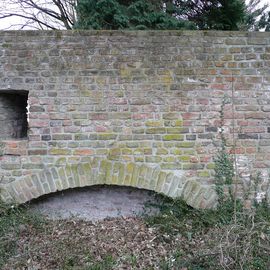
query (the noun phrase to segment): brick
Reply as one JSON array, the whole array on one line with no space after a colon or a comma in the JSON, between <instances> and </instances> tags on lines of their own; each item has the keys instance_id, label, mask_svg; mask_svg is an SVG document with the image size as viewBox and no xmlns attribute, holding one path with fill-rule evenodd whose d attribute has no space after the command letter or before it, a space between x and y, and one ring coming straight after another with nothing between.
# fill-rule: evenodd
<instances>
[{"instance_id":1,"label":"brick","mask_svg":"<svg viewBox=\"0 0 270 270\"><path fill-rule=\"evenodd\" d=\"M108 120L109 116L108 117L108 113L89 113L88 115L88 119L93 120Z\"/></svg>"},{"instance_id":2,"label":"brick","mask_svg":"<svg viewBox=\"0 0 270 270\"><path fill-rule=\"evenodd\" d=\"M189 162L191 158L190 156L180 156L178 157L179 161L184 162Z\"/></svg>"},{"instance_id":3,"label":"brick","mask_svg":"<svg viewBox=\"0 0 270 270\"><path fill-rule=\"evenodd\" d=\"M194 163L184 163L182 166L183 170L199 170L204 169L204 165L199 163L198 164Z\"/></svg>"},{"instance_id":4,"label":"brick","mask_svg":"<svg viewBox=\"0 0 270 270\"><path fill-rule=\"evenodd\" d=\"M146 130L146 134L162 134L166 133L166 128L162 128L163 127L159 128L147 128Z\"/></svg>"},{"instance_id":5,"label":"brick","mask_svg":"<svg viewBox=\"0 0 270 270\"><path fill-rule=\"evenodd\" d=\"M100 140L115 140L117 138L117 134L109 133L100 133L97 135L97 139Z\"/></svg>"},{"instance_id":6,"label":"brick","mask_svg":"<svg viewBox=\"0 0 270 270\"><path fill-rule=\"evenodd\" d=\"M132 105L144 105L151 104L151 100L146 98L141 99L137 98L133 99L131 99L129 103Z\"/></svg>"},{"instance_id":7,"label":"brick","mask_svg":"<svg viewBox=\"0 0 270 270\"><path fill-rule=\"evenodd\" d=\"M270 112L270 106L269 105L267 106L262 106L262 111L265 112Z\"/></svg>"},{"instance_id":8,"label":"brick","mask_svg":"<svg viewBox=\"0 0 270 270\"><path fill-rule=\"evenodd\" d=\"M196 135L186 135L186 140L195 141L196 139Z\"/></svg>"},{"instance_id":9,"label":"brick","mask_svg":"<svg viewBox=\"0 0 270 270\"><path fill-rule=\"evenodd\" d=\"M149 127L160 127L164 126L164 121L160 120L157 121L151 120L147 121L146 121L145 125Z\"/></svg>"},{"instance_id":10,"label":"brick","mask_svg":"<svg viewBox=\"0 0 270 270\"><path fill-rule=\"evenodd\" d=\"M181 170L182 168L181 164L177 163L162 163L161 165L161 169L166 170Z\"/></svg>"},{"instance_id":11,"label":"brick","mask_svg":"<svg viewBox=\"0 0 270 270\"><path fill-rule=\"evenodd\" d=\"M265 114L260 112L251 113L253 112L249 113L246 113L245 115L245 119L263 119L265 118Z\"/></svg>"},{"instance_id":12,"label":"brick","mask_svg":"<svg viewBox=\"0 0 270 270\"><path fill-rule=\"evenodd\" d=\"M181 120L176 120L172 122L172 126L179 127L183 126L183 121Z\"/></svg>"},{"instance_id":13,"label":"brick","mask_svg":"<svg viewBox=\"0 0 270 270\"><path fill-rule=\"evenodd\" d=\"M11 164L5 163L3 164L1 164L1 169L8 170L16 170L21 168L21 165L20 164L16 164L10 163Z\"/></svg>"},{"instance_id":14,"label":"brick","mask_svg":"<svg viewBox=\"0 0 270 270\"><path fill-rule=\"evenodd\" d=\"M30 106L29 110L31 114L31 112L45 112L45 109L43 107L39 106Z\"/></svg>"},{"instance_id":15,"label":"brick","mask_svg":"<svg viewBox=\"0 0 270 270\"><path fill-rule=\"evenodd\" d=\"M183 135L175 134L171 134L169 135L164 135L163 138L164 141L180 141L184 140L184 136Z\"/></svg>"},{"instance_id":16,"label":"brick","mask_svg":"<svg viewBox=\"0 0 270 270\"><path fill-rule=\"evenodd\" d=\"M33 128L37 128L48 127L49 125L48 121L46 120L38 120L30 119L29 123L29 127Z\"/></svg>"},{"instance_id":17,"label":"brick","mask_svg":"<svg viewBox=\"0 0 270 270\"><path fill-rule=\"evenodd\" d=\"M46 141L50 141L52 139L51 136L52 135L42 135L41 138L41 140Z\"/></svg>"},{"instance_id":18,"label":"brick","mask_svg":"<svg viewBox=\"0 0 270 270\"><path fill-rule=\"evenodd\" d=\"M165 148L159 148L156 150L156 154L159 155L166 155L170 152Z\"/></svg>"},{"instance_id":19,"label":"brick","mask_svg":"<svg viewBox=\"0 0 270 270\"><path fill-rule=\"evenodd\" d=\"M78 149L74 150L73 154L76 155L83 156L87 156L92 155L96 152L94 150L90 149Z\"/></svg>"},{"instance_id":20,"label":"brick","mask_svg":"<svg viewBox=\"0 0 270 270\"><path fill-rule=\"evenodd\" d=\"M126 112L122 112L124 113L111 113L109 116L110 119L131 119L132 115L133 114Z\"/></svg>"},{"instance_id":21,"label":"brick","mask_svg":"<svg viewBox=\"0 0 270 270\"><path fill-rule=\"evenodd\" d=\"M32 149L34 150L28 150L28 155L47 155L48 152L47 149L34 149L36 150Z\"/></svg>"},{"instance_id":22,"label":"brick","mask_svg":"<svg viewBox=\"0 0 270 270\"><path fill-rule=\"evenodd\" d=\"M179 119L179 114L177 113L164 113L163 115L163 119L170 120L175 120Z\"/></svg>"},{"instance_id":23,"label":"brick","mask_svg":"<svg viewBox=\"0 0 270 270\"><path fill-rule=\"evenodd\" d=\"M199 177L208 177L206 178L210 177L210 175L209 171L199 171L198 174Z\"/></svg>"},{"instance_id":24,"label":"brick","mask_svg":"<svg viewBox=\"0 0 270 270\"><path fill-rule=\"evenodd\" d=\"M201 115L198 113L184 113L182 114L183 120L196 120L201 118Z\"/></svg>"},{"instance_id":25,"label":"brick","mask_svg":"<svg viewBox=\"0 0 270 270\"><path fill-rule=\"evenodd\" d=\"M259 138L258 134L238 134L238 138L241 139L253 139L257 140Z\"/></svg>"},{"instance_id":26,"label":"brick","mask_svg":"<svg viewBox=\"0 0 270 270\"><path fill-rule=\"evenodd\" d=\"M70 134L53 134L52 136L52 140L62 140L60 141L65 140L72 140L72 135Z\"/></svg>"},{"instance_id":27,"label":"brick","mask_svg":"<svg viewBox=\"0 0 270 270\"><path fill-rule=\"evenodd\" d=\"M218 128L216 127L206 127L205 131L208 132L217 132L218 130Z\"/></svg>"},{"instance_id":28,"label":"brick","mask_svg":"<svg viewBox=\"0 0 270 270\"><path fill-rule=\"evenodd\" d=\"M49 154L54 155L69 155L71 154L71 150L69 149L58 149L54 148L56 149L51 149L49 150Z\"/></svg>"},{"instance_id":29,"label":"brick","mask_svg":"<svg viewBox=\"0 0 270 270\"><path fill-rule=\"evenodd\" d=\"M146 156L145 158L145 162L154 163L160 163L162 160L162 158L158 156Z\"/></svg>"},{"instance_id":30,"label":"brick","mask_svg":"<svg viewBox=\"0 0 270 270\"><path fill-rule=\"evenodd\" d=\"M247 41L248 44L251 45L267 45L268 43L268 39L264 38L249 37Z\"/></svg>"},{"instance_id":31,"label":"brick","mask_svg":"<svg viewBox=\"0 0 270 270\"><path fill-rule=\"evenodd\" d=\"M187 141L179 143L176 145L181 148L193 148L195 144L194 142L190 142Z\"/></svg>"},{"instance_id":32,"label":"brick","mask_svg":"<svg viewBox=\"0 0 270 270\"><path fill-rule=\"evenodd\" d=\"M168 128L166 129L168 134L176 134L189 133L189 128L185 128L181 127L182 128L177 127L175 128Z\"/></svg>"},{"instance_id":33,"label":"brick","mask_svg":"<svg viewBox=\"0 0 270 270\"><path fill-rule=\"evenodd\" d=\"M111 160L120 160L121 158L121 150L120 148L116 148L114 149L110 149L109 151L108 158Z\"/></svg>"}]
</instances>

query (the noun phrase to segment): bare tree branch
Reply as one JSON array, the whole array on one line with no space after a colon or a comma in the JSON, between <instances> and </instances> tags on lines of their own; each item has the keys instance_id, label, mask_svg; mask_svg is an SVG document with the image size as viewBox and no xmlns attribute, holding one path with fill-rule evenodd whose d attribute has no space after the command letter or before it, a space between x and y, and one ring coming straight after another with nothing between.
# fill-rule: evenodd
<instances>
[{"instance_id":1,"label":"bare tree branch","mask_svg":"<svg viewBox=\"0 0 270 270\"><path fill-rule=\"evenodd\" d=\"M13 17L21 18L21 23L17 23L12 25L14 29L23 29L27 27L29 28L45 30L46 29L72 29L75 22L76 16L75 8L77 3L77 0L14 0L2 0L0 4L0 21L8 18Z\"/></svg>"}]
</instances>

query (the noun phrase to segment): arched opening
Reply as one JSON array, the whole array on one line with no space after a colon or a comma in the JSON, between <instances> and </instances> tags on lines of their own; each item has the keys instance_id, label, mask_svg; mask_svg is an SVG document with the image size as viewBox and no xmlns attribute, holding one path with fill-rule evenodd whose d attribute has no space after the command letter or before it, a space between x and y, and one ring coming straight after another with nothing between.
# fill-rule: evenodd
<instances>
[{"instance_id":1,"label":"arched opening","mask_svg":"<svg viewBox=\"0 0 270 270\"><path fill-rule=\"evenodd\" d=\"M176 174L171 171L166 171L157 166L155 167L131 162L129 163L124 163L96 158L93 158L90 162L86 163L72 164L67 164L62 167L54 167L45 169L39 173L26 176L5 186L1 193L2 200L11 201L15 201L19 203L24 203L44 195L71 188L82 187L86 187L98 185L112 185L134 187L154 191L165 195L172 198L182 197L188 204L196 208L210 208L216 206L216 193L211 187L201 185L198 181L192 180L187 180L184 174Z\"/></svg>"},{"instance_id":2,"label":"arched opening","mask_svg":"<svg viewBox=\"0 0 270 270\"><path fill-rule=\"evenodd\" d=\"M92 187L76 188L70 189L41 196L37 199L30 200L29 208L42 214L51 219L65 219L74 218L92 221L101 220L107 218L126 217L150 215L158 213L158 205L161 200L161 196L152 191L130 187L117 186L111 185L97 185Z\"/></svg>"}]
</instances>

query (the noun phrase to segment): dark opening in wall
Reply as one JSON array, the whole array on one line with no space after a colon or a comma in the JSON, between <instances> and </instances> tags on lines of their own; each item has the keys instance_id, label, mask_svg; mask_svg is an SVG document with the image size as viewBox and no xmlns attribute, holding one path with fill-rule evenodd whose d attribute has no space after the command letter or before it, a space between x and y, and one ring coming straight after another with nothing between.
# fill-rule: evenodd
<instances>
[{"instance_id":1,"label":"dark opening in wall","mask_svg":"<svg viewBox=\"0 0 270 270\"><path fill-rule=\"evenodd\" d=\"M1 91L0 89L0 139L13 139L26 138L27 136L28 124L27 117L28 95L28 91L21 91L9 90Z\"/></svg>"}]
</instances>

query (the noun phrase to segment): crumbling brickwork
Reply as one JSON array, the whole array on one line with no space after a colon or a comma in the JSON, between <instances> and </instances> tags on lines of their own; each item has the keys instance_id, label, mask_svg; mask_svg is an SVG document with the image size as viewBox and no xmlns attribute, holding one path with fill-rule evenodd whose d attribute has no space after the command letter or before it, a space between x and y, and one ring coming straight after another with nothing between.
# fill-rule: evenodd
<instances>
[{"instance_id":1,"label":"crumbling brickwork","mask_svg":"<svg viewBox=\"0 0 270 270\"><path fill-rule=\"evenodd\" d=\"M9 31L0 33L0 90L7 92L17 90L29 91L28 101L30 109L27 140L0 140L0 184L4 190L2 197L23 202L43 194L70 187L105 183L109 184L130 185L152 189L170 196L184 196L195 207L209 207L214 204L214 196L208 188L213 184L213 159L219 135L221 105L225 97L227 101L224 108L224 132L230 145L234 133L236 140L236 151L246 177L248 169L268 169L270 161L270 33L231 32L133 31L122 32L118 31ZM244 160L250 161L245 167Z\"/></svg>"}]
</instances>

